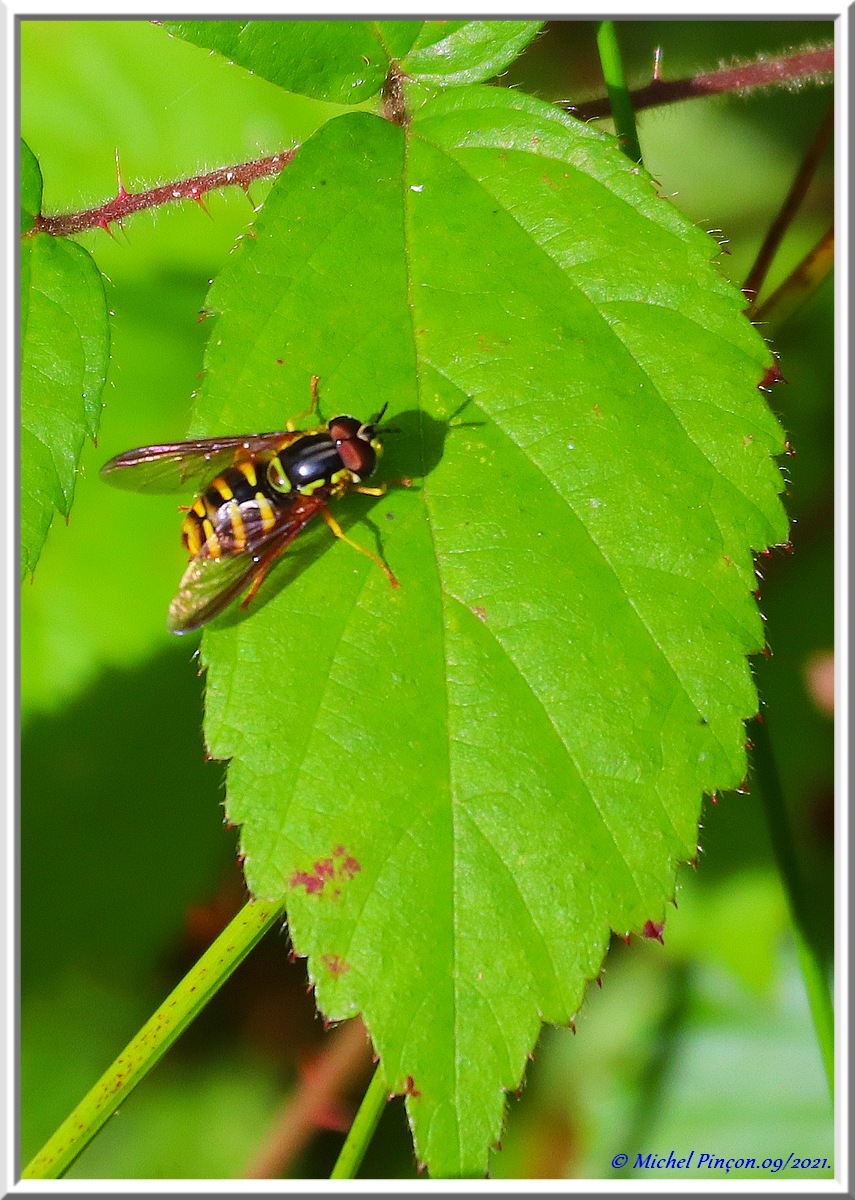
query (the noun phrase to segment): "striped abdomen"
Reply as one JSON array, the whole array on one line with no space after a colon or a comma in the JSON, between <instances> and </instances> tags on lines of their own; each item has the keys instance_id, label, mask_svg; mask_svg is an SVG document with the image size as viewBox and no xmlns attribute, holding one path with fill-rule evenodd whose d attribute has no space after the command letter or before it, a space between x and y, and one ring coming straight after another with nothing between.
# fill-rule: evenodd
<instances>
[{"instance_id":1,"label":"striped abdomen","mask_svg":"<svg viewBox=\"0 0 855 1200\"><path fill-rule=\"evenodd\" d=\"M288 521L288 515L299 498L312 496L322 488L328 488L327 498L336 492L337 486L354 480L354 473L344 467L336 445L327 434L312 434L300 438L268 458L242 461L222 471L196 500L182 523L182 538L189 554L213 558L231 556L252 550L267 533Z\"/></svg>"},{"instance_id":2,"label":"striped abdomen","mask_svg":"<svg viewBox=\"0 0 855 1200\"><path fill-rule=\"evenodd\" d=\"M276 513L283 496L274 492L267 477L266 464L247 461L224 470L199 496L186 516L182 526L182 539L191 557L201 553L206 557L216 558L243 552L276 524Z\"/></svg>"}]
</instances>

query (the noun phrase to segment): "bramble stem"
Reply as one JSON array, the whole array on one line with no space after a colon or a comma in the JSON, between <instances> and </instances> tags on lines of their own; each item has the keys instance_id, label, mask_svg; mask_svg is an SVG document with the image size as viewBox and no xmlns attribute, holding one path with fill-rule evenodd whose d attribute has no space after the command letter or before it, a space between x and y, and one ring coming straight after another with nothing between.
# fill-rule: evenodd
<instances>
[{"instance_id":1,"label":"bramble stem","mask_svg":"<svg viewBox=\"0 0 855 1200\"><path fill-rule=\"evenodd\" d=\"M330 1175L330 1179L351 1179L355 1177L387 1103L386 1085L379 1065L364 1096L336 1163Z\"/></svg>"},{"instance_id":2,"label":"bramble stem","mask_svg":"<svg viewBox=\"0 0 855 1200\"><path fill-rule=\"evenodd\" d=\"M322 1051L285 1102L271 1130L255 1153L243 1176L250 1179L278 1179L286 1176L306 1144L318 1130L325 1112L330 1112L339 1104L352 1078L366 1077L370 1068L370 1042L362 1022L358 1017L348 1021L331 1036Z\"/></svg>"},{"instance_id":3,"label":"bramble stem","mask_svg":"<svg viewBox=\"0 0 855 1200\"><path fill-rule=\"evenodd\" d=\"M807 49L788 55L762 59L717 71L705 73L675 81L667 81L657 78L644 87L629 93L635 112L648 108L706 96L730 93L743 93L770 86L802 82L825 83L832 79L834 68L834 53L831 46L818 49ZM580 120L586 121L611 116L610 99L604 98L578 104L560 102Z\"/></svg>"},{"instance_id":4,"label":"bramble stem","mask_svg":"<svg viewBox=\"0 0 855 1200\"><path fill-rule=\"evenodd\" d=\"M834 106L832 103L819 129L800 166L789 192L767 234L743 286L742 290L753 306L761 289L776 252L787 230L803 202L812 180L832 137L834 120Z\"/></svg>"},{"instance_id":5,"label":"bramble stem","mask_svg":"<svg viewBox=\"0 0 855 1200\"><path fill-rule=\"evenodd\" d=\"M638 138L632 101L628 90L614 21L604 20L599 23L597 35L597 45L617 136L625 153L634 163L641 163L642 157Z\"/></svg>"},{"instance_id":6,"label":"bramble stem","mask_svg":"<svg viewBox=\"0 0 855 1200\"><path fill-rule=\"evenodd\" d=\"M80 212L47 216L39 214L34 225L25 236L46 233L56 236L65 236L98 227L108 229L110 224L141 210L181 200L191 199L201 203L202 196L212 190L235 185L247 188L258 179L278 174L291 162L298 148L291 148L276 154L234 166L219 168L210 172L135 193L128 193L121 184L115 198L97 207Z\"/></svg>"},{"instance_id":7,"label":"bramble stem","mask_svg":"<svg viewBox=\"0 0 855 1200\"><path fill-rule=\"evenodd\" d=\"M284 913L284 903L249 902L241 910L63 1123L59 1127L21 1174L24 1179L54 1179L62 1176L135 1087L155 1065L262 937Z\"/></svg>"}]
</instances>

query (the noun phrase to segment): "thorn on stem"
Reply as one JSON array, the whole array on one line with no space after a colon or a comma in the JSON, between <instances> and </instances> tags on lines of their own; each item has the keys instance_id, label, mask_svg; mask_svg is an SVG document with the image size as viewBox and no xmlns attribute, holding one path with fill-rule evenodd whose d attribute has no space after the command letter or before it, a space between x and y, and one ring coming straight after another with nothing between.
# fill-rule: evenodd
<instances>
[{"instance_id":1,"label":"thorn on stem","mask_svg":"<svg viewBox=\"0 0 855 1200\"><path fill-rule=\"evenodd\" d=\"M213 219L209 210L203 198L202 193L197 191L191 194L190 198L195 201L211 220Z\"/></svg>"},{"instance_id":2,"label":"thorn on stem","mask_svg":"<svg viewBox=\"0 0 855 1200\"><path fill-rule=\"evenodd\" d=\"M116 147L115 155L117 182L117 199L124 199L131 195L127 191L124 185L120 165L120 160L119 149Z\"/></svg>"}]
</instances>

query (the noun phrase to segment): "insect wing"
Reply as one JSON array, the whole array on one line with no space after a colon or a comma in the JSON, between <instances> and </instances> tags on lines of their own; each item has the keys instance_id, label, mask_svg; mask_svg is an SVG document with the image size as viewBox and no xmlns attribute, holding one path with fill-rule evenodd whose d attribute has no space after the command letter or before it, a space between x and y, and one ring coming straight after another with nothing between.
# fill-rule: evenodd
<instances>
[{"instance_id":1,"label":"insect wing","mask_svg":"<svg viewBox=\"0 0 855 1200\"><path fill-rule=\"evenodd\" d=\"M131 490L155 493L172 493L206 485L224 469L242 458L251 460L270 452L274 453L304 434L300 432L278 431L264 434L203 439L141 447L115 456L101 468L101 476L113 485Z\"/></svg>"},{"instance_id":2,"label":"insect wing","mask_svg":"<svg viewBox=\"0 0 855 1200\"><path fill-rule=\"evenodd\" d=\"M212 558L200 553L191 560L181 580L178 591L169 608L168 627L171 632L180 634L197 629L222 613L243 590L260 580L277 557L283 553L304 527L324 505L324 499L316 495L297 499L292 510L282 515L276 525L242 554Z\"/></svg>"}]
</instances>

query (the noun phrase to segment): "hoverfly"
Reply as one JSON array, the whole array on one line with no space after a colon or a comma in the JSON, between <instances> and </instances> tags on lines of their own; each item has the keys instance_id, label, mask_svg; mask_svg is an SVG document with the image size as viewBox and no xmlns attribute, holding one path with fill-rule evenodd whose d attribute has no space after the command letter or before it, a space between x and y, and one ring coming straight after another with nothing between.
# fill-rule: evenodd
<instances>
[{"instance_id":1,"label":"hoverfly","mask_svg":"<svg viewBox=\"0 0 855 1200\"><path fill-rule=\"evenodd\" d=\"M382 446L376 435L386 405L366 424L347 414L335 417L326 425L297 432L293 422L317 410L319 377L312 376L310 409L287 422L285 431L146 446L117 455L102 467L101 473L110 483L135 490L168 493L193 484L204 485L195 502L185 510L181 538L191 558L169 609L168 627L176 635L194 630L216 617L248 587L240 607L247 607L274 561L282 554L314 516L321 514L334 535L371 559L384 571L393 588L399 584L384 560L346 536L327 505L351 490L374 496L384 495L389 484L366 488L361 481L373 474ZM409 487L411 479L393 481Z\"/></svg>"}]
</instances>

